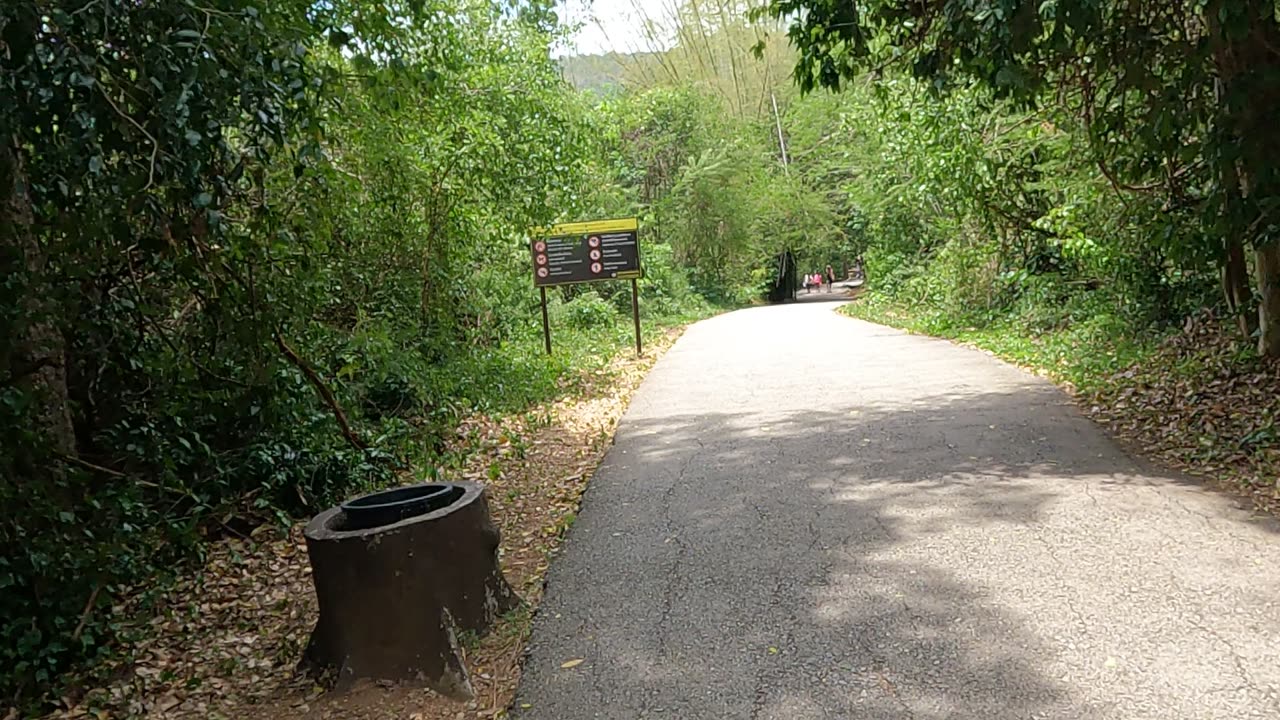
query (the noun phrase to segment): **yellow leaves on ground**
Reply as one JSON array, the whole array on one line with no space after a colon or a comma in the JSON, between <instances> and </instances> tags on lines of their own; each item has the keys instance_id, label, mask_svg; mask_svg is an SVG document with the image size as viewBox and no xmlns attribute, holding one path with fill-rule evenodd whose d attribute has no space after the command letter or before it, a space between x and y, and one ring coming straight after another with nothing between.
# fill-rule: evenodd
<instances>
[{"instance_id":1,"label":"yellow leaves on ground","mask_svg":"<svg viewBox=\"0 0 1280 720\"><path fill-rule=\"evenodd\" d=\"M205 566L181 579L158 603L169 612L156 614L151 633L136 640L130 649L134 661L116 672L119 679L86 694L111 717L152 716L178 720L230 717L239 720L379 720L394 717L422 720L456 720L460 709L454 702L409 686L374 685L346 695L331 695L295 669L317 615L301 521L288 530L265 524L246 538L234 538L211 545ZM656 359L681 333L673 328L657 339L642 359L624 351L579 390L545 406L509 416L472 416L462 421L454 436L468 457L465 467L451 471L454 478L487 483L491 513L501 533L503 573L531 607L537 607L549 558L575 518L581 494L604 453L633 392ZM500 718L513 701L531 615L527 611L505 618L467 654L476 698L463 713L467 718ZM67 720L92 717L96 707L68 701L66 707L47 715L45 720ZM566 670L579 666L585 659L573 658L560 665Z\"/></svg>"}]
</instances>

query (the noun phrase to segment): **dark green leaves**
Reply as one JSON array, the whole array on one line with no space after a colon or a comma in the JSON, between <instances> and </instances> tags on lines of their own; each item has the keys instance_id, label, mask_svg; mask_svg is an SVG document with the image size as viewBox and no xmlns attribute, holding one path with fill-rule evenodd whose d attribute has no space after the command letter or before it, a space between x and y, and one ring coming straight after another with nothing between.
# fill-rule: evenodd
<instances>
[{"instance_id":1,"label":"dark green leaves","mask_svg":"<svg viewBox=\"0 0 1280 720\"><path fill-rule=\"evenodd\" d=\"M351 40L351 36L345 31L338 29L334 29L329 32L328 37L329 44L333 47L340 49L346 47Z\"/></svg>"},{"instance_id":2,"label":"dark green leaves","mask_svg":"<svg viewBox=\"0 0 1280 720\"><path fill-rule=\"evenodd\" d=\"M0 183L5 209L14 187L30 188L32 252L11 252L12 236L1 237L0 330L13 339L47 319L65 342L66 411L76 430L68 446L55 446L30 421L41 394L11 380L13 341L0 355L0 502L15 521L0 524L0 690L5 698L49 690L58 675L114 641L113 588L139 587L234 518L247 523L310 510L392 476L404 460L435 461L464 395L473 403L516 403L555 394L562 364L531 363L510 346L532 329L522 239L526 228L578 211L589 138L583 108L562 82L540 27L557 22L549 2L520 22L484 3L420 2L386 7L359 2L167 2L0 3L0 136L21 155L24 182ZM275 331L286 334L378 449L354 452L338 431L332 411L272 341ZM76 627L95 586L102 595L77 636ZM32 262L10 273L10 256Z\"/></svg>"}]
</instances>

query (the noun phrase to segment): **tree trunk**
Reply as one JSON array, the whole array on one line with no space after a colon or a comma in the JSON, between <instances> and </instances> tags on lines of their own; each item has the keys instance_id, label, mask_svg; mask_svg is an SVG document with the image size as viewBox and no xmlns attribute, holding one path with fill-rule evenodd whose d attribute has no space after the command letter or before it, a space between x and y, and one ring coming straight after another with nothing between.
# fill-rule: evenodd
<instances>
[{"instance_id":1,"label":"tree trunk","mask_svg":"<svg viewBox=\"0 0 1280 720\"><path fill-rule=\"evenodd\" d=\"M1260 246L1255 250L1256 268L1260 298L1259 303L1259 353L1269 357L1280 357L1280 242L1274 241L1268 244Z\"/></svg>"},{"instance_id":2,"label":"tree trunk","mask_svg":"<svg viewBox=\"0 0 1280 720\"><path fill-rule=\"evenodd\" d=\"M22 151L6 138L0 144L0 267L5 278L20 278L19 313L9 331L9 348L0 355L0 382L10 383L31 396L32 404L29 413L33 427L42 438L41 451L68 457L75 454L75 435L71 419L65 363L66 341L57 322L57 308L46 290L43 276L47 258L33 230L34 218ZM20 463L43 462L43 457L21 458ZM25 467L26 472L38 472L37 467Z\"/></svg>"},{"instance_id":3,"label":"tree trunk","mask_svg":"<svg viewBox=\"0 0 1280 720\"><path fill-rule=\"evenodd\" d=\"M1280 133L1276 130L1274 109L1280 102L1280 57L1274 49L1280 47L1280 26L1275 17L1274 4L1268 0L1215 0L1206 6L1205 13L1221 88L1218 119L1230 140L1238 145L1239 178L1244 210L1232 223L1243 231L1241 240L1254 246L1259 297L1259 353L1272 357L1280 357L1280 250L1266 228L1280 223L1271 207L1280 195Z\"/></svg>"},{"instance_id":4,"label":"tree trunk","mask_svg":"<svg viewBox=\"0 0 1280 720\"><path fill-rule=\"evenodd\" d=\"M1252 337L1253 329L1252 314L1252 299L1249 287L1248 267L1241 237L1233 231L1236 226L1236 220L1241 217L1242 195L1239 174L1233 161L1222 164L1221 184L1224 195L1223 209L1228 219L1226 232L1223 237L1224 253L1221 281L1226 303L1241 336L1247 341Z\"/></svg>"},{"instance_id":5,"label":"tree trunk","mask_svg":"<svg viewBox=\"0 0 1280 720\"><path fill-rule=\"evenodd\" d=\"M338 690L362 679L417 682L448 696L468 698L473 693L458 640L459 630L483 635L499 616L519 606L521 602L502 575L498 560L499 533L490 518L484 487L475 483L455 483L456 492L447 505L370 527L354 524L342 508L333 508L313 518L305 531L320 615L305 654L305 663L315 668L335 669Z\"/></svg>"},{"instance_id":6,"label":"tree trunk","mask_svg":"<svg viewBox=\"0 0 1280 720\"><path fill-rule=\"evenodd\" d=\"M1226 256L1221 278L1226 301L1241 337L1247 340L1252 337L1253 330L1251 300L1247 262L1243 246L1238 238L1226 238L1225 243Z\"/></svg>"}]
</instances>

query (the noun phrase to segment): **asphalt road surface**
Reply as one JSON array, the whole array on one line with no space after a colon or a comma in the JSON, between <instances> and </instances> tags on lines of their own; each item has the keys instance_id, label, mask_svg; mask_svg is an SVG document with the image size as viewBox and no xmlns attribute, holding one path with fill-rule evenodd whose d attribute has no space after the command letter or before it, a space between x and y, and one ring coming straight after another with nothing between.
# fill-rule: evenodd
<instances>
[{"instance_id":1,"label":"asphalt road surface","mask_svg":"<svg viewBox=\"0 0 1280 720\"><path fill-rule=\"evenodd\" d=\"M1129 457L1052 385L976 351L841 317L828 302L747 309L696 324L658 363L638 391L550 575L514 713L519 720L626 718L1093 720L1280 718L1280 527L1239 508L1233 500Z\"/></svg>"}]
</instances>

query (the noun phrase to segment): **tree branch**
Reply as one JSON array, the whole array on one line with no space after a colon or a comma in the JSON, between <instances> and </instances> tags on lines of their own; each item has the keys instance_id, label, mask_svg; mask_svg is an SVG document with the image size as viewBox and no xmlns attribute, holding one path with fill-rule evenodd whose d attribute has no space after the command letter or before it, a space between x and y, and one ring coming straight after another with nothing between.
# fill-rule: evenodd
<instances>
[{"instance_id":1,"label":"tree branch","mask_svg":"<svg viewBox=\"0 0 1280 720\"><path fill-rule=\"evenodd\" d=\"M102 587L101 583L95 585L84 607L78 623L73 632L72 639L74 641L79 639L86 625Z\"/></svg>"},{"instance_id":2,"label":"tree branch","mask_svg":"<svg viewBox=\"0 0 1280 720\"><path fill-rule=\"evenodd\" d=\"M58 452L54 455L60 460L67 463L76 465L88 470L101 473L108 476L119 479L128 477L125 473L98 465L87 461L75 456Z\"/></svg>"},{"instance_id":3,"label":"tree branch","mask_svg":"<svg viewBox=\"0 0 1280 720\"><path fill-rule=\"evenodd\" d=\"M338 424L345 439L354 447L360 450L367 450L369 445L355 433L348 421L346 414L331 391L317 372L313 369L287 344L282 335L277 328L273 334L277 346L285 357L306 376L308 380L329 408Z\"/></svg>"}]
</instances>

